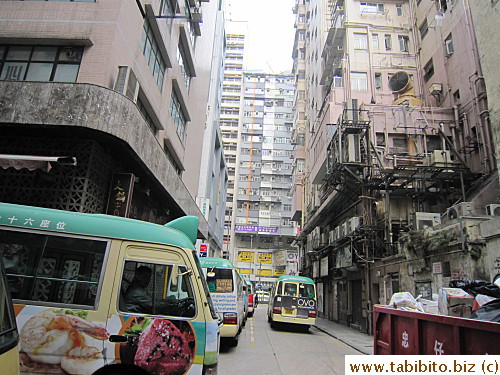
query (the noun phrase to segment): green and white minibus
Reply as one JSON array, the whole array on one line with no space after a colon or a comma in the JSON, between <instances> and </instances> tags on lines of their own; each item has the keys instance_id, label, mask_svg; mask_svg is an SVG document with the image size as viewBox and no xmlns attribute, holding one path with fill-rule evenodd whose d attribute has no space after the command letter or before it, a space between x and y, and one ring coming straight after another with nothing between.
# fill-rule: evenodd
<instances>
[{"instance_id":1,"label":"green and white minibus","mask_svg":"<svg viewBox=\"0 0 500 375\"><path fill-rule=\"evenodd\" d=\"M42 208L0 203L0 247L3 259L8 259L9 265L6 272L13 300L19 335L19 359L21 374L67 374L90 375L97 371L106 375L115 365L126 366L129 372L144 370L150 375L183 374L216 374L219 351L219 322L195 250L195 244L198 231L198 217L186 216L174 220L164 226L146 222L107 215L79 213Z\"/></svg>"},{"instance_id":2,"label":"green and white minibus","mask_svg":"<svg viewBox=\"0 0 500 375\"><path fill-rule=\"evenodd\" d=\"M19 356L18 343L19 339L14 312L4 267L3 268L3 263L0 259L0 369L2 374L11 375L15 375L19 374Z\"/></svg>"},{"instance_id":3,"label":"green and white minibus","mask_svg":"<svg viewBox=\"0 0 500 375\"><path fill-rule=\"evenodd\" d=\"M314 325L317 313L316 289L314 281L310 278L299 276L284 275L278 278L271 289L270 300L268 306L268 320L274 328L277 323L287 323L304 325L306 331L309 329L310 325Z\"/></svg>"},{"instance_id":4,"label":"green and white minibus","mask_svg":"<svg viewBox=\"0 0 500 375\"><path fill-rule=\"evenodd\" d=\"M221 339L232 346L238 345L238 338L243 326L245 317L244 304L243 281L234 265L228 259L216 258L200 258L201 265L205 274L210 293L216 310L220 318L223 322L220 332Z\"/></svg>"}]
</instances>

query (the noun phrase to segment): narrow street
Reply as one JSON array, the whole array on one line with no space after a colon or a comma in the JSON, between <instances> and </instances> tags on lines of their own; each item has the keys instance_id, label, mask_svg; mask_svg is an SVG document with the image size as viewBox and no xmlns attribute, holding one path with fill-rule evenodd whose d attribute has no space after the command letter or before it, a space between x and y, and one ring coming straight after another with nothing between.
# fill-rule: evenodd
<instances>
[{"instance_id":1,"label":"narrow street","mask_svg":"<svg viewBox=\"0 0 500 375\"><path fill-rule=\"evenodd\" d=\"M242 375L271 374L275 375L282 374L294 375L303 374L344 374L344 355L360 355L361 353L338 340L312 326L307 334L299 328L289 327L281 327L277 329L272 329L267 321L267 304L260 304L253 317L248 319L246 326L240 336L238 347L231 348L222 345L219 360L219 375L237 374Z\"/></svg>"}]
</instances>

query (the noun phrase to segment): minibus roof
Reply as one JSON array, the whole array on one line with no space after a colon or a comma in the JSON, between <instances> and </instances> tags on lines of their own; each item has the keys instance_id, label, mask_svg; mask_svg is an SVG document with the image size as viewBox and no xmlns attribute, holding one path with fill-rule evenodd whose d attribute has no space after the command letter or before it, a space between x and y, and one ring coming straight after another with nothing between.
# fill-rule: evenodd
<instances>
[{"instance_id":1,"label":"minibus roof","mask_svg":"<svg viewBox=\"0 0 500 375\"><path fill-rule=\"evenodd\" d=\"M313 284L314 284L314 281L310 278L301 276L285 275L284 276L280 276L277 281L277 282L281 281L298 282Z\"/></svg>"},{"instance_id":2,"label":"minibus roof","mask_svg":"<svg viewBox=\"0 0 500 375\"><path fill-rule=\"evenodd\" d=\"M198 228L199 218L194 216L185 216L174 220L163 226L158 224L115 216L100 214L91 214L28 206L4 203L0 203L0 225L29 229L37 229L60 233L96 236L107 238L122 239L171 245L194 250Z\"/></svg>"},{"instance_id":3,"label":"minibus roof","mask_svg":"<svg viewBox=\"0 0 500 375\"><path fill-rule=\"evenodd\" d=\"M235 267L229 260L221 258L200 257L199 259L202 267L209 268L209 267L222 268L227 268L234 269Z\"/></svg>"}]
</instances>

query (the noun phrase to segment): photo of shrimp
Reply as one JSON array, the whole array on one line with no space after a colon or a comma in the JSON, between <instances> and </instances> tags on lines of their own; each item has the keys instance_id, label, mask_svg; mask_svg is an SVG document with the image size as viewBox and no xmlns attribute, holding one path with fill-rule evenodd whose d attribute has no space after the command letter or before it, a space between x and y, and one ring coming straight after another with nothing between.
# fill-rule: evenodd
<instances>
[{"instance_id":1,"label":"photo of shrimp","mask_svg":"<svg viewBox=\"0 0 500 375\"><path fill-rule=\"evenodd\" d=\"M46 309L42 310L38 308L35 315L31 315L24 324L19 326L20 338L20 351L21 371L30 372L41 372L77 375L88 375L104 365L104 361L102 353L103 345L95 344L109 339L109 334L106 329L79 316L73 315L71 310L66 311L58 309ZM33 310L27 306L25 309Z\"/></svg>"}]
</instances>

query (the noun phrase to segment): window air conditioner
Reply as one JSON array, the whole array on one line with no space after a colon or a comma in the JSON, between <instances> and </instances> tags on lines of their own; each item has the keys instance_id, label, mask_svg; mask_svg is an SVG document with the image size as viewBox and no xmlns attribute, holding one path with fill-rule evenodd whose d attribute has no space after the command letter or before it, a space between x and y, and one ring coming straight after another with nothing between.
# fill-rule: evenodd
<instances>
[{"instance_id":1,"label":"window air conditioner","mask_svg":"<svg viewBox=\"0 0 500 375\"><path fill-rule=\"evenodd\" d=\"M343 236L341 232L341 226L337 226L334 230L335 232L335 236L336 240L341 239Z\"/></svg>"},{"instance_id":2,"label":"window air conditioner","mask_svg":"<svg viewBox=\"0 0 500 375\"><path fill-rule=\"evenodd\" d=\"M490 204L486 206L486 214L492 216L500 216L500 204Z\"/></svg>"},{"instance_id":3,"label":"window air conditioner","mask_svg":"<svg viewBox=\"0 0 500 375\"><path fill-rule=\"evenodd\" d=\"M441 224L441 218L439 213L419 212L414 212L411 219L412 225L415 230L422 230L428 228L432 228L436 226Z\"/></svg>"},{"instance_id":4,"label":"window air conditioner","mask_svg":"<svg viewBox=\"0 0 500 375\"><path fill-rule=\"evenodd\" d=\"M473 203L471 202L462 202L460 203L449 208L448 208L447 212L447 216L448 220L451 220L456 219L465 216L469 216L473 214Z\"/></svg>"},{"instance_id":5,"label":"window air conditioner","mask_svg":"<svg viewBox=\"0 0 500 375\"><path fill-rule=\"evenodd\" d=\"M445 167L450 164L452 163L450 152L451 151L445 150L434 150L430 155L430 166Z\"/></svg>"},{"instance_id":6,"label":"window air conditioner","mask_svg":"<svg viewBox=\"0 0 500 375\"><path fill-rule=\"evenodd\" d=\"M361 217L351 217L353 218L349 219L349 224L350 232L353 232L357 230L361 224Z\"/></svg>"},{"instance_id":7,"label":"window air conditioner","mask_svg":"<svg viewBox=\"0 0 500 375\"><path fill-rule=\"evenodd\" d=\"M349 222L346 222L342 224L342 231L344 235L345 236L349 235L351 233L350 230Z\"/></svg>"},{"instance_id":8,"label":"window air conditioner","mask_svg":"<svg viewBox=\"0 0 500 375\"><path fill-rule=\"evenodd\" d=\"M344 148L344 162L349 163L360 163L361 161L360 138L359 134L348 134L346 140Z\"/></svg>"},{"instance_id":9,"label":"window air conditioner","mask_svg":"<svg viewBox=\"0 0 500 375\"><path fill-rule=\"evenodd\" d=\"M329 243L331 244L335 242L337 238L336 237L336 233L335 229L334 229L329 232Z\"/></svg>"},{"instance_id":10,"label":"window air conditioner","mask_svg":"<svg viewBox=\"0 0 500 375\"><path fill-rule=\"evenodd\" d=\"M114 86L114 90L126 96L130 99L136 103L139 93L140 85L132 69L128 66L118 66L118 75Z\"/></svg>"}]
</instances>

